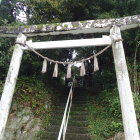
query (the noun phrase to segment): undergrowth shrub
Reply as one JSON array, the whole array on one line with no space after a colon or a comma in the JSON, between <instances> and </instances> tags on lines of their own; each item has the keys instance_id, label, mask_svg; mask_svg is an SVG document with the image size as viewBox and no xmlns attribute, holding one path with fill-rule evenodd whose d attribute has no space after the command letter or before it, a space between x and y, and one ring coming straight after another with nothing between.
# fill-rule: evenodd
<instances>
[{"instance_id":1,"label":"undergrowth shrub","mask_svg":"<svg viewBox=\"0 0 140 140\"><path fill-rule=\"evenodd\" d=\"M96 100L98 101L96 102L101 102L99 103L106 107L108 114L112 117L122 118L121 117L121 109L119 97L117 89L116 88L112 90L105 90L99 94L99 95Z\"/></svg>"},{"instance_id":2,"label":"undergrowth shrub","mask_svg":"<svg viewBox=\"0 0 140 140\"><path fill-rule=\"evenodd\" d=\"M110 116L115 117L121 119L122 117L121 112L121 108L119 95L118 90L119 89L115 88L111 90L104 90L104 91L100 93L96 100L101 104L107 107L105 108L108 110L108 114L110 114ZM135 93L133 93L133 98L135 106L135 109L137 114L137 118L140 119L140 99L139 94Z\"/></svg>"},{"instance_id":3,"label":"undergrowth shrub","mask_svg":"<svg viewBox=\"0 0 140 140\"><path fill-rule=\"evenodd\" d=\"M118 90L117 88L113 88L115 89L105 90L98 95L99 96L94 96L90 103L89 102L88 108L90 113L89 114L89 123L90 133L93 138L99 140L105 140L115 135L115 133L123 131L122 117L121 112L121 108L119 96ZM137 113L137 119L139 123L140 121L140 103L139 94L137 94L133 93L133 97L135 105L136 115Z\"/></svg>"},{"instance_id":4,"label":"undergrowth shrub","mask_svg":"<svg viewBox=\"0 0 140 140\"><path fill-rule=\"evenodd\" d=\"M3 88L4 82L2 81L0 81L0 96L1 98Z\"/></svg>"},{"instance_id":5,"label":"undergrowth shrub","mask_svg":"<svg viewBox=\"0 0 140 140\"><path fill-rule=\"evenodd\" d=\"M50 107L51 101L50 97L50 93L52 93L52 92L51 88L46 88L44 83L40 79L35 76L27 77L21 76L17 81L17 85L16 85L14 97L13 102L18 108L19 109L26 107L30 107L34 115L38 117L44 118L44 116L40 114L49 114ZM46 105L48 106L46 109Z\"/></svg>"},{"instance_id":6,"label":"undergrowth shrub","mask_svg":"<svg viewBox=\"0 0 140 140\"><path fill-rule=\"evenodd\" d=\"M135 109L138 121L140 122L140 97L138 93L134 93L133 96L135 107Z\"/></svg>"}]
</instances>

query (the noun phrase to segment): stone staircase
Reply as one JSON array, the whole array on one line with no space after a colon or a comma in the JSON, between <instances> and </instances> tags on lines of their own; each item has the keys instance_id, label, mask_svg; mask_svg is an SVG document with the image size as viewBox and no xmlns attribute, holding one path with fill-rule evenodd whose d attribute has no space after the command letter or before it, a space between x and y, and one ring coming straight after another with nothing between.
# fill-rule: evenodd
<instances>
[{"instance_id":1,"label":"stone staircase","mask_svg":"<svg viewBox=\"0 0 140 140\"><path fill-rule=\"evenodd\" d=\"M84 94L83 89L82 89L76 88L78 89L75 89L73 97L73 102L70 114L67 131L66 134L66 140L91 140L88 130L88 124L87 117L88 113L87 106L87 102L88 102L86 94ZM66 94L57 95L52 107L52 114L50 119L48 128L44 131L46 131L46 135L41 138L41 140L57 140L58 135L62 119L66 103L67 98L68 96L68 92L67 94L65 93Z\"/></svg>"}]
</instances>

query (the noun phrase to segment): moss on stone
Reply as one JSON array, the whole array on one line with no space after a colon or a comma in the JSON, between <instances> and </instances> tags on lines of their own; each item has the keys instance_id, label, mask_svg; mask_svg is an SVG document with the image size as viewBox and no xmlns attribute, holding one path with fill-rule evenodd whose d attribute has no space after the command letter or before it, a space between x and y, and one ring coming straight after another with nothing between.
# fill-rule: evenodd
<instances>
[{"instance_id":1,"label":"moss on stone","mask_svg":"<svg viewBox=\"0 0 140 140\"><path fill-rule=\"evenodd\" d=\"M7 30L16 30L16 28L20 27L18 26L7 26L7 28L6 26Z\"/></svg>"},{"instance_id":2,"label":"moss on stone","mask_svg":"<svg viewBox=\"0 0 140 140\"><path fill-rule=\"evenodd\" d=\"M37 30L42 30L42 29L44 25L45 24L40 24L38 25L37 26Z\"/></svg>"},{"instance_id":3,"label":"moss on stone","mask_svg":"<svg viewBox=\"0 0 140 140\"><path fill-rule=\"evenodd\" d=\"M66 28L68 28L68 25L66 24L63 26Z\"/></svg>"},{"instance_id":4,"label":"moss on stone","mask_svg":"<svg viewBox=\"0 0 140 140\"><path fill-rule=\"evenodd\" d=\"M54 23L55 26L60 26L62 24L58 23Z\"/></svg>"},{"instance_id":5,"label":"moss on stone","mask_svg":"<svg viewBox=\"0 0 140 140\"><path fill-rule=\"evenodd\" d=\"M24 28L28 28L27 29L31 27L30 25L25 25Z\"/></svg>"},{"instance_id":6,"label":"moss on stone","mask_svg":"<svg viewBox=\"0 0 140 140\"><path fill-rule=\"evenodd\" d=\"M87 22L88 21L78 21L83 24Z\"/></svg>"}]
</instances>

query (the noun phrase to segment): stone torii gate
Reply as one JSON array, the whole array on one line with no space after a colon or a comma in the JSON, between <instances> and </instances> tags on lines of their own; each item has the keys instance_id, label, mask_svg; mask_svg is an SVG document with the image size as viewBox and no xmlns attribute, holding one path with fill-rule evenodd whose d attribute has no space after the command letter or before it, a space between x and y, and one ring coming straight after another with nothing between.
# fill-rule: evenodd
<instances>
[{"instance_id":1,"label":"stone torii gate","mask_svg":"<svg viewBox=\"0 0 140 140\"><path fill-rule=\"evenodd\" d=\"M116 73L117 81L122 112L123 123L125 135L125 140L140 140L134 105L132 94L128 72L125 57L122 41L114 43L114 41L121 39L121 31L128 29L139 27L140 23L140 15L136 15L134 16L130 16L121 18L113 19L91 20L86 21L70 22L52 24L40 25L25 26L15 27L0 27L0 37L17 37L16 42L22 43L24 44L25 42L33 48L36 49L44 49L65 48L78 47L99 46L112 45L113 54L114 58ZM0 102L0 140L2 140L4 133L7 121L12 100L18 74L22 57L24 51L29 49L19 44L16 44L14 50L9 69L4 87L4 88ZM26 37L31 36L57 35L62 34L77 34L84 33L82 34L97 33L103 33L105 32L110 32L110 36L104 36L101 38L86 39L74 40L55 41L43 42L34 42L26 41Z\"/></svg>"}]
</instances>

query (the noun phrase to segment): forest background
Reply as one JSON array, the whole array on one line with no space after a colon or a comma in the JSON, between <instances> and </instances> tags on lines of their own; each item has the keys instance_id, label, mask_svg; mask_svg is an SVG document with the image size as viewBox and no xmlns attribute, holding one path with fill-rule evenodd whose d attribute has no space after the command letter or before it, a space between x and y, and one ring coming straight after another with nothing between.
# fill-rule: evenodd
<instances>
[{"instance_id":1,"label":"forest background","mask_svg":"<svg viewBox=\"0 0 140 140\"><path fill-rule=\"evenodd\" d=\"M112 18L116 18L126 16L135 15L140 13L140 0L75 0L13 0L2 0L0 7L0 26L15 26L40 24L53 23L57 23L71 21L76 21L91 20ZM114 94L112 97L112 93L116 92L116 87L117 87L113 57L111 48L110 49L98 57L99 64L100 70L96 73L93 72L93 64L88 62L86 64L86 72L91 75L94 75L98 89L103 95L99 99L103 104L106 103L107 106L111 115L120 118L120 113L119 109L120 104L119 101L118 94ZM140 86L140 31L139 27L131 30L123 31L122 34L123 41L130 79L131 85L135 100L136 104L137 116L138 120L140 120L140 102L139 100ZM25 52L20 70L20 77L35 77L32 79L43 79L44 83L52 84L52 75L54 66L53 64L49 65L46 75L41 75L41 69L43 60L39 58L31 52ZM93 54L93 51L99 52L101 48L95 47L91 48L79 48L75 50L73 49L65 49L55 50L39 51L43 54L55 60L64 61L68 61L75 60L88 57ZM2 86L4 82L8 69L13 50L13 47L15 42L15 38L0 38L0 90L2 91ZM64 40L72 39L89 38L102 36L99 34L80 34L78 35L64 35L35 37L29 38L35 41ZM61 79L65 76L67 67L65 66L59 66L59 76L57 80L59 85L62 85L63 81ZM78 75L79 73L78 69L76 66L73 70L73 75ZM115 126L119 132L120 127L116 122ZM73 54L74 50L76 52L76 56L77 57L73 58ZM109 103L111 105L107 105Z\"/></svg>"},{"instance_id":2,"label":"forest background","mask_svg":"<svg viewBox=\"0 0 140 140\"><path fill-rule=\"evenodd\" d=\"M31 25L38 24L55 23L71 21L78 21L98 19L113 18L121 17L125 16L138 14L140 11L140 4L139 0L126 0L128 1L121 0L120 1L114 0L88 0L84 1L80 0L75 1L71 0L3 0L0 6L0 26L10 26ZM139 79L139 68L140 58L139 51L140 39L139 28L131 30L122 32L122 34L124 41L124 46L131 82L133 92L139 92L140 88ZM116 84L116 81L114 69L114 63L112 55L112 51L110 50L105 53L99 57L100 72L96 75L98 75L97 81L101 87L105 88L107 83L110 87L112 84ZM4 80L6 75L10 60L13 46L15 42L15 39L7 38L0 38L0 79ZM24 56L21 68L21 74L26 75L36 75L40 74L41 63L35 56L28 52ZM53 51L49 50L44 53L48 56L53 59L62 61L71 60L73 57L73 49L62 49ZM85 35L81 34L79 35L66 35L50 36L36 37L32 38L33 41L52 40L61 40L68 39L85 38L98 37L98 34L89 34ZM99 51L99 48L88 48L84 49L77 49L76 52L77 54L75 59L84 58L93 54L93 51ZM89 63L85 65L88 73L93 73L92 66ZM66 73L66 67L60 67L60 77ZM53 69L51 66L48 70L48 73L52 73ZM47 74L48 76L52 74ZM51 75L49 78L51 79Z\"/></svg>"}]
</instances>

